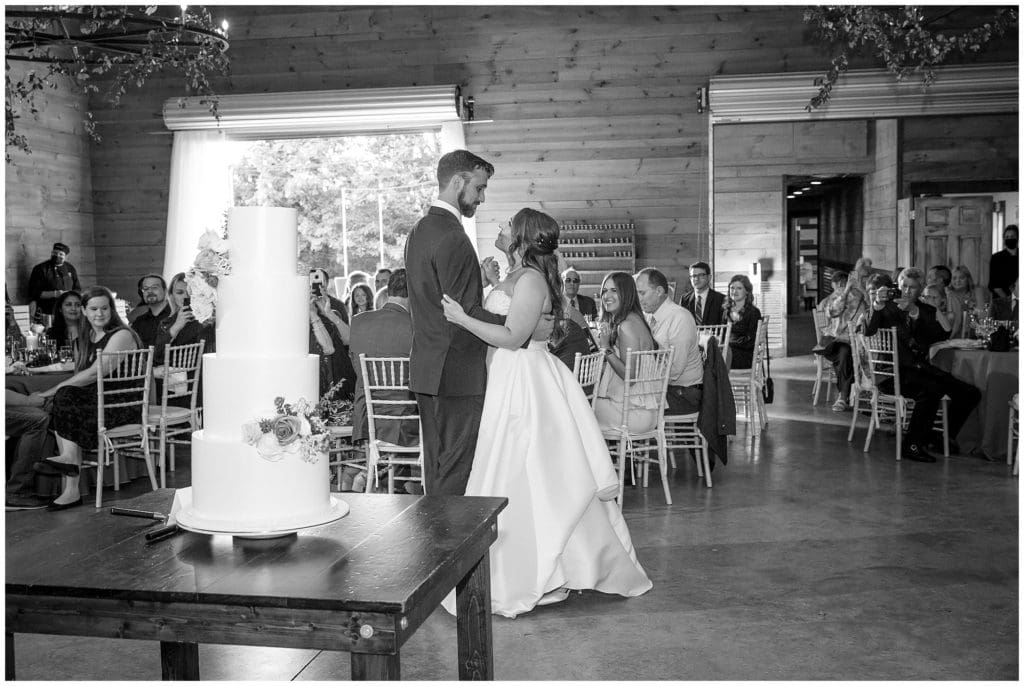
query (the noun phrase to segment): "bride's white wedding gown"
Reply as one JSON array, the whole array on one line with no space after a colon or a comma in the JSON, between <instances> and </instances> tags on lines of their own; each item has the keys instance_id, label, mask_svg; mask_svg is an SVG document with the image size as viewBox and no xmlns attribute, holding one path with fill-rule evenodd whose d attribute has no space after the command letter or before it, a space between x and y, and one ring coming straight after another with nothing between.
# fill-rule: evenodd
<instances>
[{"instance_id":1,"label":"bride's white wedding gown","mask_svg":"<svg viewBox=\"0 0 1024 686\"><path fill-rule=\"evenodd\" d=\"M499 516L497 538L490 550L492 612L509 617L533 610L544 594L559 588L586 589L635 597L653 586L637 559L625 521L614 499L619 485L595 415L574 375L560 360L549 353L545 342L532 341L527 349L495 349L489 364L487 385L475 456L465 495L508 497L509 503ZM507 315L512 298L495 288L483 304L491 312ZM444 603L451 613L454 609L454 593Z\"/></svg>"}]
</instances>

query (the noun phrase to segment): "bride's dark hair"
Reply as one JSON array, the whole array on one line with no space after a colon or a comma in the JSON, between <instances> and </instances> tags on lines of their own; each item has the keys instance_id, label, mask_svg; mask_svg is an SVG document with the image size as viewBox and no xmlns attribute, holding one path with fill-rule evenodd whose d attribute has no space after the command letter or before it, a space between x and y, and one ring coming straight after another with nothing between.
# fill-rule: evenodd
<instances>
[{"instance_id":1,"label":"bride's dark hair","mask_svg":"<svg viewBox=\"0 0 1024 686\"><path fill-rule=\"evenodd\" d=\"M512 218L509 251L513 255L521 246L523 250L521 265L525 267L532 267L544 275L548 287L555 323L554 335L558 337L562 335L562 318L563 312L562 295L562 282L559 271L556 251L560 232L558 222L547 214L528 208L523 208Z\"/></svg>"}]
</instances>

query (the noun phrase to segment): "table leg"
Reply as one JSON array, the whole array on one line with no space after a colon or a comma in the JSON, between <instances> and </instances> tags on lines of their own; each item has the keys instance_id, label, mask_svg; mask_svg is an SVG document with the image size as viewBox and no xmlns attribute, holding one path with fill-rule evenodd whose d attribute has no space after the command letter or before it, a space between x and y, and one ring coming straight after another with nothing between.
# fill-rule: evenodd
<instances>
[{"instance_id":1,"label":"table leg","mask_svg":"<svg viewBox=\"0 0 1024 686\"><path fill-rule=\"evenodd\" d=\"M200 680L199 671L199 655L197 643L185 643L160 641L161 653L161 668L163 680L179 680L196 681Z\"/></svg>"},{"instance_id":2,"label":"table leg","mask_svg":"<svg viewBox=\"0 0 1024 686\"><path fill-rule=\"evenodd\" d=\"M15 664L14 641L14 634L11 632L6 632L6 645L5 680L11 681L15 680Z\"/></svg>"},{"instance_id":3,"label":"table leg","mask_svg":"<svg viewBox=\"0 0 1024 686\"><path fill-rule=\"evenodd\" d=\"M494 680L492 644L491 591L490 584L489 553L485 553L482 558L456 587L457 628L458 644L458 667L460 680Z\"/></svg>"},{"instance_id":4,"label":"table leg","mask_svg":"<svg viewBox=\"0 0 1024 686\"><path fill-rule=\"evenodd\" d=\"M358 653L350 654L351 662L351 681L373 681L400 680L400 654L389 655Z\"/></svg>"}]
</instances>

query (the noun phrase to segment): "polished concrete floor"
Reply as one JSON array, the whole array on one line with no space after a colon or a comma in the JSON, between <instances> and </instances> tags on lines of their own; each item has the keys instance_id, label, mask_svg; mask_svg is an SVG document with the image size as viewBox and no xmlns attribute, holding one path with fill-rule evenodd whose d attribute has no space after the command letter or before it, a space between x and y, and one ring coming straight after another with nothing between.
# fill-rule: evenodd
<instances>
[{"instance_id":1,"label":"polished concrete floor","mask_svg":"<svg viewBox=\"0 0 1024 686\"><path fill-rule=\"evenodd\" d=\"M587 592L513 620L494 617L495 672L499 680L1015 680L1019 679L1018 484L1007 465L959 455L933 464L894 461L894 438L882 434L867 453L861 452L862 429L852 446L845 441L848 414L834 416L827 404L810 407L810 357L773 361L778 393L765 435L752 441L743 423L730 448L729 465L714 470L714 488L705 488L686 459L670 475L674 505L666 506L660 485L627 489L624 509L638 554L655 585L648 594L631 600ZM156 680L160 674L158 645L150 642L17 635L18 678L34 680ZM203 645L199 654L203 680L345 680L350 672L347 653ZM402 677L413 680L455 680L455 620L439 609L403 648ZM9 512L6 517L75 517L75 510L63 513ZM187 484L187 468L174 473L179 486Z\"/></svg>"}]
</instances>

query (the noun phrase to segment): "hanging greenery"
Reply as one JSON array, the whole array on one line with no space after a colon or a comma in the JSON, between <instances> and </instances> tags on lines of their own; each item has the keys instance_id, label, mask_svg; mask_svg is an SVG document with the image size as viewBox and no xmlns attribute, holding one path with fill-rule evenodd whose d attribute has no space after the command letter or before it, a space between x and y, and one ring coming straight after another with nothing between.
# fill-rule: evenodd
<instances>
[{"instance_id":1,"label":"hanging greenery","mask_svg":"<svg viewBox=\"0 0 1024 686\"><path fill-rule=\"evenodd\" d=\"M935 80L934 68L957 56L969 57L982 51L990 41L1004 35L1017 26L1017 10L1011 6L984 10L971 7L930 7L927 16L923 8L912 6L816 6L804 10L804 21L813 28L816 38L830 49L833 56L825 75L816 79L814 85L820 89L806 107L807 112L820 107L827 102L840 75L848 69L850 58L868 52L883 62L888 70L899 80L919 72L926 87ZM979 16L981 24L970 28L952 29L935 27L943 19L964 8Z\"/></svg>"},{"instance_id":2,"label":"hanging greenery","mask_svg":"<svg viewBox=\"0 0 1024 686\"><path fill-rule=\"evenodd\" d=\"M97 96L116 108L129 87L140 87L154 74L175 70L184 76L185 95L201 96L215 116L217 99L209 80L212 75L227 74L227 25L215 26L208 10L199 6L161 6L144 7L76 5L9 8L5 11L6 29L6 160L11 162L11 148L31 153L29 141L16 130L17 120L25 113L37 115L36 95L47 88L56 89L61 82L69 83L87 96ZM91 110L84 113L84 128L94 140L100 140ZM12 76L12 62L23 62L29 64L28 70L19 70Z\"/></svg>"}]
</instances>

